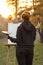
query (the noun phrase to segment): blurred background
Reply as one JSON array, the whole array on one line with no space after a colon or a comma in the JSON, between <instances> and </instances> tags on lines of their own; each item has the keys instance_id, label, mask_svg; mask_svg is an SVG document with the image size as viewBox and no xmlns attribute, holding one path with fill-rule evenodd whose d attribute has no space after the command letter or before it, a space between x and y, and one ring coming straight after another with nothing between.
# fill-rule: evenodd
<instances>
[{"instance_id":1,"label":"blurred background","mask_svg":"<svg viewBox=\"0 0 43 65\"><path fill-rule=\"evenodd\" d=\"M6 35L2 34L2 32L1 31L5 30L4 31L8 31L8 22L13 22L14 23L14 22L19 22L22 21L21 15L24 11L27 11L30 12L31 16L30 16L30 20L33 25L36 27L37 30L39 31L37 32L36 41L35 41L35 50L34 50L34 62L33 62L33 65L43 65L43 0L0 0L0 65L5 65L6 55L7 54L7 48L3 45L7 43L7 38ZM17 65L16 63L18 62L12 62L15 61L16 58L14 60L13 57L14 57L14 54L17 55L15 53L16 48L14 49L14 48L11 48L11 55L10 55L11 57L10 56L9 65L14 65L14 63L15 63L15 65ZM4 52L6 52L4 53ZM38 26L37 25L38 25ZM40 42L41 41L41 42ZM16 56L15 57L16 57Z\"/></svg>"},{"instance_id":2,"label":"blurred background","mask_svg":"<svg viewBox=\"0 0 43 65\"><path fill-rule=\"evenodd\" d=\"M35 19L36 23L35 21L34 24L37 25L37 23L38 19L37 21L38 17L39 17L41 21L43 20L42 16L43 18L43 0L0 0L0 31L2 29L6 30L7 28L7 24L9 21L10 23L12 19L12 22L15 22L16 18L17 20L21 20L21 14L25 11L29 11L31 15L31 20L34 21Z\"/></svg>"},{"instance_id":3,"label":"blurred background","mask_svg":"<svg viewBox=\"0 0 43 65\"><path fill-rule=\"evenodd\" d=\"M21 15L24 11L26 11L30 12L31 16L30 17L31 22L36 28L36 25L37 27L39 20L41 24L43 23L43 0L0 0L0 37L3 37L3 36L1 33L2 29L3 30L7 31L8 29L8 22L18 22L22 20ZM40 29L42 29L43 27L43 25L42 25L40 25ZM2 35L2 36L1 36L1 35Z\"/></svg>"}]
</instances>

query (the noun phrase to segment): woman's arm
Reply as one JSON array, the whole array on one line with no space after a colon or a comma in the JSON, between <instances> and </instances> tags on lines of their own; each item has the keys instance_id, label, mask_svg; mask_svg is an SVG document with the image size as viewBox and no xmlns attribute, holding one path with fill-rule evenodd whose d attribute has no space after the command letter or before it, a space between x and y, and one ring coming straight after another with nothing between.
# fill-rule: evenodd
<instances>
[{"instance_id":1,"label":"woman's arm","mask_svg":"<svg viewBox=\"0 0 43 65\"><path fill-rule=\"evenodd\" d=\"M15 38L13 38L8 35L8 39L12 40L10 41L13 42L17 42L17 39Z\"/></svg>"},{"instance_id":2,"label":"woman's arm","mask_svg":"<svg viewBox=\"0 0 43 65\"><path fill-rule=\"evenodd\" d=\"M21 43L21 32L19 26L16 33L16 38L10 37L8 34L8 39L12 40L10 41L12 42Z\"/></svg>"}]
</instances>

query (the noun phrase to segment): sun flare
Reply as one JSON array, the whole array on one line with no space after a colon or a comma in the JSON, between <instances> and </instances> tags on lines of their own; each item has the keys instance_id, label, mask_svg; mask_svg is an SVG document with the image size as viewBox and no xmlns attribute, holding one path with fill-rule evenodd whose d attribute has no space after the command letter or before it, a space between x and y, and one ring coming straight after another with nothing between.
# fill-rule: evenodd
<instances>
[{"instance_id":1,"label":"sun flare","mask_svg":"<svg viewBox=\"0 0 43 65\"><path fill-rule=\"evenodd\" d=\"M7 0L0 0L0 13L3 17L8 18L9 15L12 15L13 17L14 12L12 10L13 6L11 4L8 8L6 1Z\"/></svg>"},{"instance_id":2,"label":"sun flare","mask_svg":"<svg viewBox=\"0 0 43 65\"><path fill-rule=\"evenodd\" d=\"M16 12L15 6L12 5L12 4L8 6L6 0L0 0L0 13L4 18L8 18L11 14L12 17L14 17L14 13ZM32 3L31 2L32 0L19 0L19 4L18 7L23 7L28 6L28 7L32 6ZM27 5L26 3L27 1Z\"/></svg>"}]
</instances>

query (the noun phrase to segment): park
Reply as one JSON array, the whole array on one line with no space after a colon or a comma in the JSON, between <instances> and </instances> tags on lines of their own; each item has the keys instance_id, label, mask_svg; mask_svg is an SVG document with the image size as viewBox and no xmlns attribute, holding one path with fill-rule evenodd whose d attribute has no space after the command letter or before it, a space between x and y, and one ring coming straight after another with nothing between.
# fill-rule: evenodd
<instances>
[{"instance_id":1,"label":"park","mask_svg":"<svg viewBox=\"0 0 43 65\"><path fill-rule=\"evenodd\" d=\"M0 65L18 65L18 63L16 57L16 45L11 45L13 44L9 45L8 42L8 37L6 35L1 32L4 31L8 31L8 23L14 23L12 24L17 23L18 23L22 21L21 14L26 11L28 11L31 15L30 16L30 20L32 24L37 28L35 29L39 29L41 30L36 32L37 34L36 33L36 38L34 42L34 54L33 61L33 65L43 65L43 0L0 0ZM39 27L38 23L39 21L40 25ZM37 25L38 25L38 26L37 27ZM10 28L11 28L11 27L10 26ZM41 34L41 35L40 36L40 34ZM8 56L7 57L7 55L8 55Z\"/></svg>"}]
</instances>

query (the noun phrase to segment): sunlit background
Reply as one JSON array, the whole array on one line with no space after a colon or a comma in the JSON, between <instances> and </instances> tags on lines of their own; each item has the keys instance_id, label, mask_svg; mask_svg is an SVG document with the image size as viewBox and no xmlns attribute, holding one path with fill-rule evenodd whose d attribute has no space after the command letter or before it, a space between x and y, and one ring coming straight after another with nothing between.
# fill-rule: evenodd
<instances>
[{"instance_id":1,"label":"sunlit background","mask_svg":"<svg viewBox=\"0 0 43 65\"><path fill-rule=\"evenodd\" d=\"M14 22L19 22L22 21L22 18L21 15L24 11L27 11L30 12L31 16L30 16L30 20L32 24L36 27L38 23L38 17L40 19L40 22L43 22L43 0L0 0L0 33L1 33L2 30L8 30L8 22L13 22L14 23ZM43 25L40 26L40 29L43 28ZM0 34L1 35L1 34ZM1 37L2 37L2 36Z\"/></svg>"},{"instance_id":2,"label":"sunlit background","mask_svg":"<svg viewBox=\"0 0 43 65\"><path fill-rule=\"evenodd\" d=\"M12 0L0 0L0 16L1 14L4 18L8 18L10 16L15 17L16 9L17 7L17 11L20 12L20 11L26 9L24 8L28 8L32 6L33 5L32 0L16 0L18 1ZM22 9L21 10L21 8L22 8Z\"/></svg>"},{"instance_id":3,"label":"sunlit background","mask_svg":"<svg viewBox=\"0 0 43 65\"><path fill-rule=\"evenodd\" d=\"M10 14L12 16L14 15L15 11L17 11L15 10L15 5L12 5L12 3L15 4L14 1L13 2L12 1L9 1L9 3L8 3L8 0L0 0L0 13L3 17L8 18ZM19 4L18 4L18 7L25 7L25 6L28 6L29 7L33 4L31 2L32 0L30 0L27 2L27 0L19 0ZM9 5L8 5L9 4Z\"/></svg>"},{"instance_id":4,"label":"sunlit background","mask_svg":"<svg viewBox=\"0 0 43 65\"><path fill-rule=\"evenodd\" d=\"M15 9L13 13L12 9L14 8L15 8L15 7L11 5L9 7L7 4L6 0L0 0L0 13L3 17L8 18L9 15L12 15L12 17L15 11Z\"/></svg>"},{"instance_id":5,"label":"sunlit background","mask_svg":"<svg viewBox=\"0 0 43 65\"><path fill-rule=\"evenodd\" d=\"M25 10L29 10L31 14L34 12L33 6L37 4L38 6L39 2L34 3L34 0L0 0L0 15L1 15L5 18L12 17L13 19L18 16L16 15Z\"/></svg>"}]
</instances>

